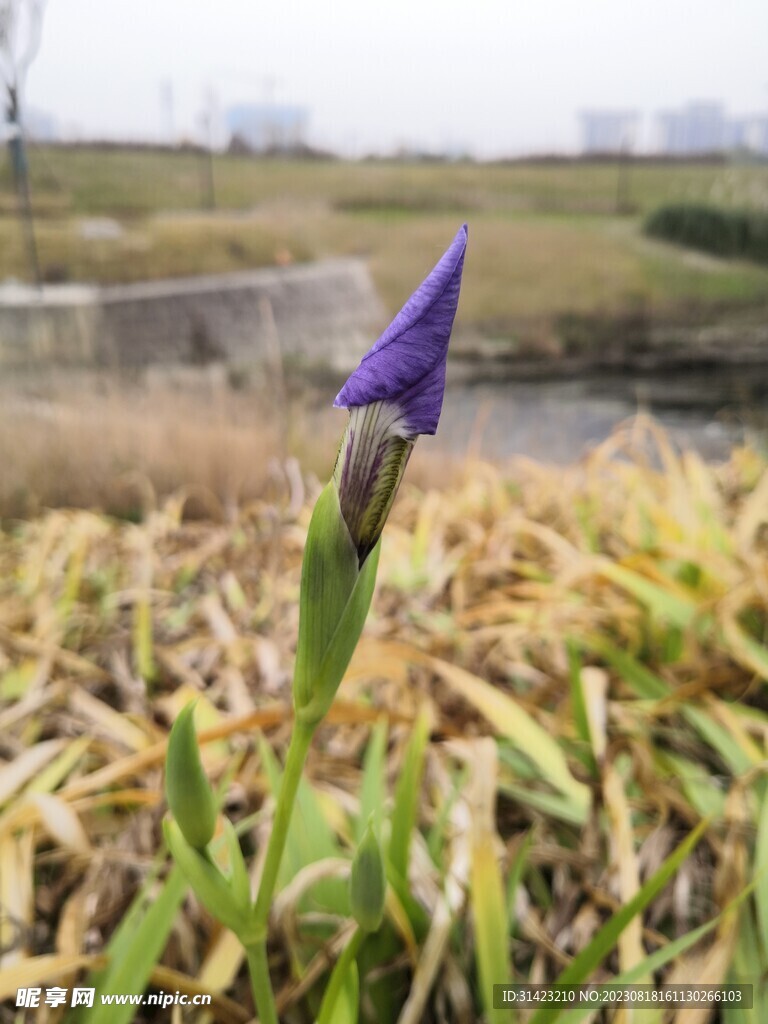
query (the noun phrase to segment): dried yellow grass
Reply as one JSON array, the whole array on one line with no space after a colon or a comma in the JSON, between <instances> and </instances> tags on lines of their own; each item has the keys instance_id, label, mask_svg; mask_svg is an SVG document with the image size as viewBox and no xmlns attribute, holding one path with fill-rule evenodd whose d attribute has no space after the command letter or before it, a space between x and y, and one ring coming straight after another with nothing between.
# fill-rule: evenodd
<instances>
[{"instance_id":1,"label":"dried yellow grass","mask_svg":"<svg viewBox=\"0 0 768 1024\"><path fill-rule=\"evenodd\" d=\"M515 977L552 981L705 814L712 816L705 840L603 963L597 977L641 966L644 957L726 909L750 881L768 741L766 706L768 607L768 466L754 450L737 450L723 466L675 452L653 423L640 419L572 468L553 470L521 460L506 470L469 464L445 492L405 487L387 530L373 615L308 767L327 824L345 845L361 782L361 753L373 724L383 716L391 733L386 789L393 793L408 733L424 713L431 730L417 820L425 835L440 820L438 865L419 836L411 845L411 883L432 925L421 939L414 930L393 969L416 983L404 1019L434 1020L438 1003L455 1020L478 995L472 924L494 935L487 905L506 884L523 833L533 830L524 868L506 909L513 923L507 954ZM154 861L163 809L161 769L170 717L190 693L203 694L212 718L202 737L213 781L226 780L228 815L242 824L248 849L258 849L272 807L257 736L282 751L288 736L300 566L310 502L297 507L288 485L270 499L238 506L230 523L184 520L182 500L155 509L137 525L76 511L49 511L0 534L0 856L5 911L0 978L17 969L38 984L68 977L100 951ZM221 1014L237 1020L233 1002L248 1006L247 983L231 942L195 904L188 903L156 974L193 990L203 983L222 996ZM673 959L670 978L742 980L748 937L742 911L728 911L693 949ZM283 980L282 1005L299 1006L309 981L289 981L289 952L309 922L289 891L285 911L293 937L275 935L273 970ZM475 805L459 738L468 750L494 752ZM574 707L574 678L585 682L587 734L581 737ZM328 969L328 949L309 960L312 978ZM146 608L146 622L137 632L134 615L139 598ZM472 876L494 884L473 900ZM456 804L441 816L446 793L456 783ZM396 904L404 932L413 928L407 912ZM137 578L137 551L147 571Z\"/></svg>"}]
</instances>

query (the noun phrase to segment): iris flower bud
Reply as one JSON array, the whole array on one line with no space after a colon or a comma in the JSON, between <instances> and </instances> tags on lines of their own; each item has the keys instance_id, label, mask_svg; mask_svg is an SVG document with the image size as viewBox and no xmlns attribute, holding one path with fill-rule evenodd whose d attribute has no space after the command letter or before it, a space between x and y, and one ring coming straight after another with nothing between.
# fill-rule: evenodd
<instances>
[{"instance_id":1,"label":"iris flower bud","mask_svg":"<svg viewBox=\"0 0 768 1024\"><path fill-rule=\"evenodd\" d=\"M374 932L380 927L384 913L386 890L386 879L381 851L373 829L372 822L369 821L353 860L350 877L350 900L352 913L360 928L366 932Z\"/></svg>"},{"instance_id":2,"label":"iris flower bud","mask_svg":"<svg viewBox=\"0 0 768 1024\"><path fill-rule=\"evenodd\" d=\"M446 253L352 373L333 404L349 409L350 417L340 448L333 477L339 496L341 510L362 564L378 540L394 500L417 435L436 433L444 395L448 345L458 303L468 231L464 224Z\"/></svg>"},{"instance_id":3,"label":"iris flower bud","mask_svg":"<svg viewBox=\"0 0 768 1024\"><path fill-rule=\"evenodd\" d=\"M435 434L443 402L448 344L458 302L467 236L466 224L460 229L449 249L353 372L336 399L335 406L349 408L349 419L340 447L332 479L319 497L310 523L302 571L299 632L293 690L296 713L307 725L315 725L327 712L358 641L372 599L378 556L378 542L418 434Z\"/></svg>"},{"instance_id":4,"label":"iris flower bud","mask_svg":"<svg viewBox=\"0 0 768 1024\"><path fill-rule=\"evenodd\" d=\"M166 763L166 794L169 807L184 837L192 848L202 850L207 846L213 836L217 817L217 807L213 792L202 765L193 720L195 703L191 702L181 711L173 725L169 739Z\"/></svg>"}]
</instances>

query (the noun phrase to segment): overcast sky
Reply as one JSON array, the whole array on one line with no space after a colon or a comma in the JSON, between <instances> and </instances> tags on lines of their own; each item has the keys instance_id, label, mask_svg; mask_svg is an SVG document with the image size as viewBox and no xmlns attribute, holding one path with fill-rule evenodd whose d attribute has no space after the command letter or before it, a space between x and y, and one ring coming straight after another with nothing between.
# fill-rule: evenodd
<instances>
[{"instance_id":1,"label":"overcast sky","mask_svg":"<svg viewBox=\"0 0 768 1024\"><path fill-rule=\"evenodd\" d=\"M166 140L172 124L177 135L193 136L208 92L213 91L221 110L236 102L272 99L309 108L311 141L355 154L402 145L474 150L479 156L576 149L579 141L577 111L594 108L634 109L646 115L696 99L719 99L733 115L768 111L768 0L380 0L70 0L48 0L41 48L27 80L27 104L56 116L66 133Z\"/></svg>"}]
</instances>

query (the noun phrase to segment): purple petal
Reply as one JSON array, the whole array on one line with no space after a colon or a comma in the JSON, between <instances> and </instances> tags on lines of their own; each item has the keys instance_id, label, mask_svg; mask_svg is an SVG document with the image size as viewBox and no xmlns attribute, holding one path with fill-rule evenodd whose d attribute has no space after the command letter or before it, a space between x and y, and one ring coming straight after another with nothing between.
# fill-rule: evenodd
<instances>
[{"instance_id":1,"label":"purple petal","mask_svg":"<svg viewBox=\"0 0 768 1024\"><path fill-rule=\"evenodd\" d=\"M445 373L449 339L457 307L467 240L467 226L463 225L436 266L373 346L347 381L334 402L337 407L361 406L380 400L392 400L398 403L411 434L435 434L440 415L445 387Z\"/></svg>"}]
</instances>

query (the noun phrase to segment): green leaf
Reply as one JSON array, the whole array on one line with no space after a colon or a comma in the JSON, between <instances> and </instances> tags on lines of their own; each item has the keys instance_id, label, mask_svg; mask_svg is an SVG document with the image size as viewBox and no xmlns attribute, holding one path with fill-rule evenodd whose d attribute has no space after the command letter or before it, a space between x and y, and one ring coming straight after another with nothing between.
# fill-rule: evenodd
<instances>
[{"instance_id":1,"label":"green leaf","mask_svg":"<svg viewBox=\"0 0 768 1024\"><path fill-rule=\"evenodd\" d=\"M688 598L675 594L643 576L616 563L607 562L600 567L601 574L624 589L650 610L652 614L678 628L685 629L694 621L697 613L697 605Z\"/></svg>"},{"instance_id":2,"label":"green leaf","mask_svg":"<svg viewBox=\"0 0 768 1024\"><path fill-rule=\"evenodd\" d=\"M250 880L237 833L229 819L224 817L224 834L231 867L231 887L237 904L244 907L249 905L251 900Z\"/></svg>"},{"instance_id":3,"label":"green leaf","mask_svg":"<svg viewBox=\"0 0 768 1024\"><path fill-rule=\"evenodd\" d=\"M715 820L722 820L725 812L725 794L700 764L668 751L656 753L662 768L666 766L673 776L679 779L681 787L694 808L703 817L708 817Z\"/></svg>"},{"instance_id":4,"label":"green leaf","mask_svg":"<svg viewBox=\"0 0 768 1024\"><path fill-rule=\"evenodd\" d=\"M360 808L356 824L355 837L359 844L371 816L373 816L375 830L380 836L382 823L385 794L386 749L388 733L388 724L386 718L381 718L372 729L371 736L365 752L360 790Z\"/></svg>"},{"instance_id":5,"label":"green leaf","mask_svg":"<svg viewBox=\"0 0 768 1024\"><path fill-rule=\"evenodd\" d=\"M593 651L601 655L618 673L640 698L656 700L666 697L671 691L667 683L657 675L640 663L629 654L612 645L608 640L598 636L589 636L584 643Z\"/></svg>"},{"instance_id":6,"label":"green leaf","mask_svg":"<svg viewBox=\"0 0 768 1024\"><path fill-rule=\"evenodd\" d=\"M351 938L335 965L327 984L317 1018L317 1024L358 1024L360 995L359 974L356 957L361 945L363 933L357 930Z\"/></svg>"},{"instance_id":7,"label":"green leaf","mask_svg":"<svg viewBox=\"0 0 768 1024\"><path fill-rule=\"evenodd\" d=\"M331 481L318 499L309 528L303 563L300 599L300 621L293 689L296 712L308 724L316 723L327 713L362 632L373 595L380 551L379 542L359 569L357 553L341 514L336 487Z\"/></svg>"},{"instance_id":8,"label":"green leaf","mask_svg":"<svg viewBox=\"0 0 768 1024\"><path fill-rule=\"evenodd\" d=\"M147 591L142 591L134 606L133 627L133 641L135 668L139 676L149 683L155 680L157 673L153 650L152 613L149 597Z\"/></svg>"},{"instance_id":9,"label":"green leaf","mask_svg":"<svg viewBox=\"0 0 768 1024\"><path fill-rule=\"evenodd\" d=\"M320 697L320 704L323 716L332 702L359 640L369 611L374 591L381 547L379 542L367 558L360 572L355 586L339 621L338 625L316 674L316 690Z\"/></svg>"},{"instance_id":10,"label":"green leaf","mask_svg":"<svg viewBox=\"0 0 768 1024\"><path fill-rule=\"evenodd\" d=\"M68 1020L92 1024L130 1024L135 1014L135 1006L101 1005L100 995L105 994L143 993L146 989L152 972L164 950L178 910L187 890L187 881L177 865L171 871L157 894L154 890L158 880L150 876L115 931L106 950L110 961L107 967L89 977L88 984L96 988L94 1006L81 1014L76 1011L68 1016Z\"/></svg>"},{"instance_id":11,"label":"green leaf","mask_svg":"<svg viewBox=\"0 0 768 1024\"><path fill-rule=\"evenodd\" d=\"M528 855L533 839L533 829L529 829L516 851L511 865L507 882L507 908L510 932L514 933L515 927L516 897L518 888L522 882L527 864Z\"/></svg>"},{"instance_id":12,"label":"green leaf","mask_svg":"<svg viewBox=\"0 0 768 1024\"><path fill-rule=\"evenodd\" d=\"M353 961L349 966L344 979L341 990L337 999L334 1014L334 1024L357 1024L358 1020L359 994L359 977L357 964Z\"/></svg>"},{"instance_id":13,"label":"green leaf","mask_svg":"<svg viewBox=\"0 0 768 1024\"><path fill-rule=\"evenodd\" d=\"M324 657L359 576L358 554L341 513L336 487L332 481L326 485L316 503L309 526L303 560L300 593L300 618L294 682L294 703L298 710L310 703L316 694L315 673Z\"/></svg>"},{"instance_id":14,"label":"green leaf","mask_svg":"<svg viewBox=\"0 0 768 1024\"><path fill-rule=\"evenodd\" d=\"M723 1024L764 1024L766 1017L764 1005L767 987L761 952L763 948L757 932L757 925L749 911L740 913L738 929L738 938L731 966L725 979L726 983L739 984L753 984L753 1006L751 1010L740 1009L734 1014L723 1013ZM759 893L755 892L755 897L759 900Z\"/></svg>"},{"instance_id":15,"label":"green leaf","mask_svg":"<svg viewBox=\"0 0 768 1024\"><path fill-rule=\"evenodd\" d=\"M447 834L452 831L447 828L452 810L470 775L470 766L464 765L458 772L452 773L452 782L449 790L437 811L434 822L429 831L427 838L427 844L430 855L434 863L440 867L442 861Z\"/></svg>"},{"instance_id":16,"label":"green leaf","mask_svg":"<svg viewBox=\"0 0 768 1024\"><path fill-rule=\"evenodd\" d=\"M165 820L163 825L166 841L176 863L179 867L198 898L212 915L237 934L242 935L247 925L250 912L250 903L239 904L232 887L219 870L206 856L188 844L176 822Z\"/></svg>"},{"instance_id":17,"label":"green leaf","mask_svg":"<svg viewBox=\"0 0 768 1024\"><path fill-rule=\"evenodd\" d=\"M397 875L404 879L408 877L409 852L412 832L416 825L417 813L426 746L429 736L429 723L426 714L422 712L415 721L413 731L407 746L402 767L396 787L391 824L391 834L388 855L391 863Z\"/></svg>"},{"instance_id":18,"label":"green leaf","mask_svg":"<svg viewBox=\"0 0 768 1024\"><path fill-rule=\"evenodd\" d=\"M705 709L684 705L681 709L682 714L696 730L705 742L717 752L723 761L736 776L740 775L748 771L753 767L754 763L746 752L733 737L730 732L717 722L711 716Z\"/></svg>"},{"instance_id":19,"label":"green leaf","mask_svg":"<svg viewBox=\"0 0 768 1024\"><path fill-rule=\"evenodd\" d=\"M587 808L573 803L568 797L533 789L503 780L498 785L499 791L526 805L551 817L569 824L580 825L586 824L589 812Z\"/></svg>"}]
</instances>

